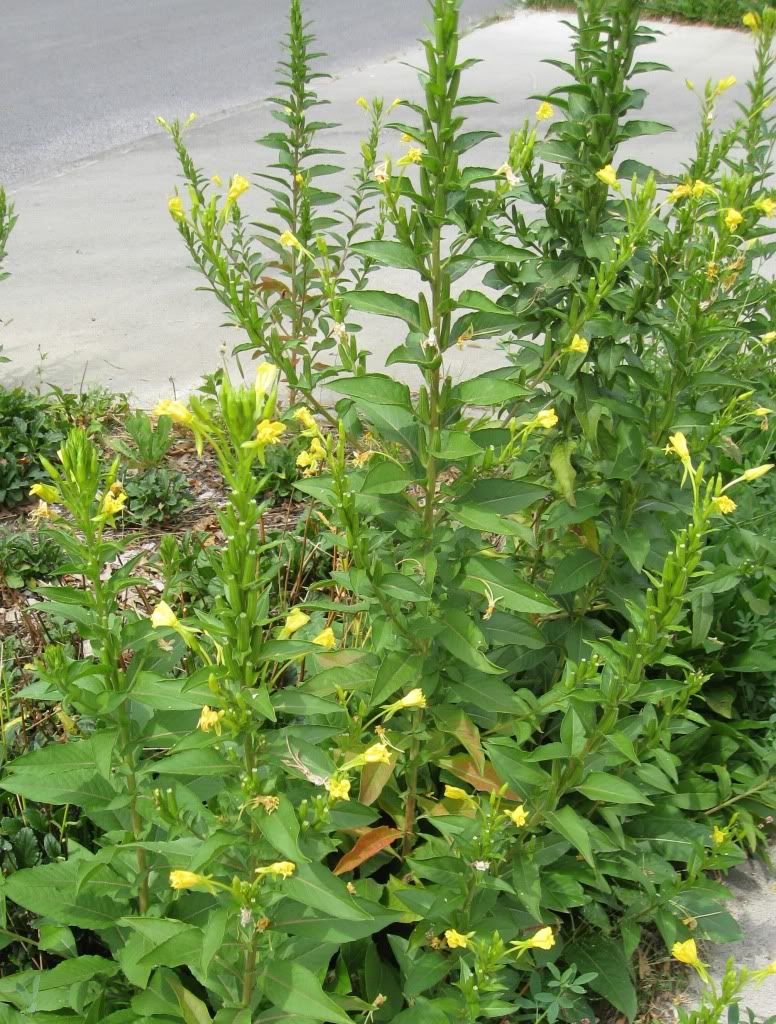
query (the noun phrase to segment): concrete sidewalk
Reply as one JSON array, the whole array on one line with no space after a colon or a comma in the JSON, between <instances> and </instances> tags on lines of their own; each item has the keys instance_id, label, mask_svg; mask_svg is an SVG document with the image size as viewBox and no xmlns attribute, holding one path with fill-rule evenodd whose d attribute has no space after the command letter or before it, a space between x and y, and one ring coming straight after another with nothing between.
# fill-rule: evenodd
<instances>
[{"instance_id":1,"label":"concrete sidewalk","mask_svg":"<svg viewBox=\"0 0 776 1024\"><path fill-rule=\"evenodd\" d=\"M219 345L235 345L237 332L223 328L224 314L214 297L195 290L204 280L189 268L189 259L165 206L176 182L177 166L169 139L160 133L133 145L113 150L61 174L13 189L20 220L11 239L7 267L13 274L0 288L1 343L13 361L3 368L3 379L46 380L77 390L82 380L129 392L146 404L175 389L181 395L196 385L202 373L217 366ZM752 44L746 33L664 23L659 44L641 50L640 59L665 61L674 71L641 75L639 83L651 92L642 116L674 124L676 133L634 141L621 157L638 155L665 171L677 170L691 151L697 124L697 100L683 85L688 76L699 83L734 73L740 83L720 100L720 121L732 118L752 64ZM467 76L465 92L493 96L499 104L474 108L470 127L492 127L503 136L477 149L477 160L498 165L505 158L509 134L538 104L529 97L563 81L560 71L540 62L545 57L563 58L569 53L570 33L556 13L522 11L510 19L474 31L462 41L462 55L484 58ZM359 95L418 96L418 82L410 65L422 60L419 47L400 60L359 68L321 86L321 92L332 102L325 115L343 126L327 135L326 144L344 150L345 166L352 166L367 119L354 102ZM189 137L193 157L209 173L248 175L266 165L272 154L253 142L273 125L268 104L262 102L196 122ZM372 322L363 336L375 370L404 333L397 320ZM456 377L477 374L500 360L496 346L469 347L452 355L451 370ZM388 277L387 288L417 290L412 277ZM395 156L404 150L398 140L386 140L386 150ZM248 209L257 209L258 189L246 195ZM167 117L189 114L185 109L158 111Z\"/></svg>"}]
</instances>

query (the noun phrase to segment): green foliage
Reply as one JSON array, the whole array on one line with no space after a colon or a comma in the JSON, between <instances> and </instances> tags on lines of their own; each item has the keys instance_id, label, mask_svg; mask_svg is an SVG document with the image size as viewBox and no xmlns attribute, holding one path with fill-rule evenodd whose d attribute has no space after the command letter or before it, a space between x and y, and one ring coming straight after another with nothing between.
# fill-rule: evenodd
<instances>
[{"instance_id":1,"label":"green foliage","mask_svg":"<svg viewBox=\"0 0 776 1024\"><path fill-rule=\"evenodd\" d=\"M12 230L17 218L14 212L14 206L8 199L4 188L0 185L0 281L9 275L1 269L6 253L6 247L8 238Z\"/></svg>"},{"instance_id":2,"label":"green foliage","mask_svg":"<svg viewBox=\"0 0 776 1024\"><path fill-rule=\"evenodd\" d=\"M131 445L119 438L111 439L111 447L115 450L134 468L143 469L158 468L162 465L173 441L172 434L172 420L166 416L159 417L155 424L147 414L140 409L125 417L122 426L131 439Z\"/></svg>"},{"instance_id":3,"label":"green foliage","mask_svg":"<svg viewBox=\"0 0 776 1024\"><path fill-rule=\"evenodd\" d=\"M724 943L739 936L720 873L757 847L776 798L766 721L740 720L735 674L768 673L771 431L775 297L763 264L771 254L772 53L776 16L766 15L754 34L756 66L736 125L717 133L713 111L727 79L698 91L701 124L691 164L673 177L633 161L615 165L621 143L667 129L641 118L638 49L652 39L631 0L580 2L573 63L557 65L569 80L541 99L538 122L519 127L498 170L473 162L475 148L492 134L466 122L483 98L467 94L455 0L433 0L420 101L366 102L371 124L349 211L331 214L313 111L311 39L293 0L287 57L270 180L274 221L256 226L239 207L249 183L236 175L221 196L194 165L177 122L169 127L187 184L169 207L189 251L260 363L254 385L218 373L191 401L159 404L218 465L227 499L217 515L223 543L164 539L159 585L111 529L126 502L117 459L107 468L86 429L70 430L56 464L44 459L52 503L66 512L50 529L84 584L41 588L41 612L70 621L83 641L82 657L55 643L36 662L36 680L21 693L69 716L68 741L25 752L9 764L0 787L26 805L77 806L88 831L60 859L14 870L3 883L5 901L59 941L43 970L15 973L0 986L10 1020L258 1022L578 1022L607 1004L631 1021L639 1010L632 958L645 930L686 951L689 937ZM357 318L362 312L391 318L403 332L387 363L414 375L412 387L369 367ZM276 526L265 498L288 451L301 472L295 488L309 506L297 527ZM449 351L497 338L505 365L466 382L451 379ZM165 444L165 430L138 419L133 459L139 466ZM401 158L375 162L381 127L409 139ZM400 268L416 285L391 292L374 268ZM280 412L280 377L291 402Z\"/></svg>"},{"instance_id":4,"label":"green foliage","mask_svg":"<svg viewBox=\"0 0 776 1024\"><path fill-rule=\"evenodd\" d=\"M655 16L702 22L713 25L741 27L743 15L753 9L758 9L758 5L750 3L746 0L645 0L643 7L645 16ZM523 0L524 6L555 10L574 5L554 0Z\"/></svg>"},{"instance_id":5,"label":"green foliage","mask_svg":"<svg viewBox=\"0 0 776 1024\"><path fill-rule=\"evenodd\" d=\"M14 589L35 584L37 580L47 580L57 576L63 563L63 552L56 544L52 544L50 538L44 537L39 531L21 530L22 531L0 529L0 579L4 585Z\"/></svg>"},{"instance_id":6,"label":"green foliage","mask_svg":"<svg viewBox=\"0 0 776 1024\"><path fill-rule=\"evenodd\" d=\"M173 519L191 507L195 503L186 476L179 471L153 467L130 477L125 482L125 487L128 498L128 517L131 521L142 524L161 523Z\"/></svg>"},{"instance_id":7,"label":"green foliage","mask_svg":"<svg viewBox=\"0 0 776 1024\"><path fill-rule=\"evenodd\" d=\"M31 485L46 478L39 462L40 457L52 455L63 435L52 422L49 406L45 399L20 387L11 389L0 386L0 507L12 507L25 499Z\"/></svg>"}]
</instances>

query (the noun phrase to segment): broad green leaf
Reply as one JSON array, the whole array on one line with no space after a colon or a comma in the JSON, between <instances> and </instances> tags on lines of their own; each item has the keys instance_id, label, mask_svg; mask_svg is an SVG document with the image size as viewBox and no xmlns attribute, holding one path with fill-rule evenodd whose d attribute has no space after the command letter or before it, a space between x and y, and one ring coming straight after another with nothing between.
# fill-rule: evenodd
<instances>
[{"instance_id":1,"label":"broad green leaf","mask_svg":"<svg viewBox=\"0 0 776 1024\"><path fill-rule=\"evenodd\" d=\"M536 255L529 250L516 247L494 239L480 238L475 240L467 250L463 253L461 258L470 259L490 263L502 262L509 263L519 263Z\"/></svg>"},{"instance_id":2,"label":"broad green leaf","mask_svg":"<svg viewBox=\"0 0 776 1024\"><path fill-rule=\"evenodd\" d=\"M564 557L555 568L553 580L549 592L554 595L561 595L576 592L594 580L601 570L602 564L600 557L590 550L582 548Z\"/></svg>"},{"instance_id":3,"label":"broad green leaf","mask_svg":"<svg viewBox=\"0 0 776 1024\"><path fill-rule=\"evenodd\" d=\"M170 983L177 997L181 1013L185 1024L211 1024L212 1019L205 1003L188 990L176 979L171 979Z\"/></svg>"},{"instance_id":4,"label":"broad green leaf","mask_svg":"<svg viewBox=\"0 0 776 1024\"><path fill-rule=\"evenodd\" d=\"M480 630L465 611L447 606L444 611L443 628L437 636L439 643L457 659L470 667L489 674L502 674L504 670L493 664L481 653L480 648L487 645Z\"/></svg>"},{"instance_id":5,"label":"broad green leaf","mask_svg":"<svg viewBox=\"0 0 776 1024\"><path fill-rule=\"evenodd\" d=\"M361 493L368 494L391 494L403 492L415 479L408 466L404 465L398 465L390 460L377 460L374 465L370 466L361 488Z\"/></svg>"},{"instance_id":6,"label":"broad green leaf","mask_svg":"<svg viewBox=\"0 0 776 1024\"><path fill-rule=\"evenodd\" d=\"M638 1011L638 1003L637 994L631 974L630 965L620 942L599 934L587 936L565 947L564 956L567 961L573 963L583 972L593 972L596 976L589 983L590 988L607 1000L617 1010L632 1020Z\"/></svg>"},{"instance_id":7,"label":"broad green leaf","mask_svg":"<svg viewBox=\"0 0 776 1024\"><path fill-rule=\"evenodd\" d=\"M345 884L335 877L324 865L316 863L298 864L295 874L284 882L284 892L302 905L320 910L344 920L359 921L370 920L370 915L359 908L348 892Z\"/></svg>"},{"instance_id":8,"label":"broad green leaf","mask_svg":"<svg viewBox=\"0 0 776 1024\"><path fill-rule=\"evenodd\" d=\"M374 373L355 377L344 378L331 382L328 386L330 390L353 399L357 401L379 406L383 405L388 406L395 405L411 411L412 407L409 388L405 385L386 375Z\"/></svg>"},{"instance_id":9,"label":"broad green leaf","mask_svg":"<svg viewBox=\"0 0 776 1024\"><path fill-rule=\"evenodd\" d=\"M397 294L376 290L360 290L343 293L340 297L346 301L353 308L369 313L401 319L413 329L421 330L418 302Z\"/></svg>"},{"instance_id":10,"label":"broad green leaf","mask_svg":"<svg viewBox=\"0 0 776 1024\"><path fill-rule=\"evenodd\" d=\"M505 377L498 372L489 372L462 382L453 389L454 398L466 405L479 406L487 406L502 405L529 394L529 389Z\"/></svg>"},{"instance_id":11,"label":"broad green leaf","mask_svg":"<svg viewBox=\"0 0 776 1024\"><path fill-rule=\"evenodd\" d=\"M300 825L292 805L286 796L278 796L278 808L270 813L262 809L257 810L257 823L263 835L279 854L298 865L309 860L301 851L298 844Z\"/></svg>"},{"instance_id":12,"label":"broad green leaf","mask_svg":"<svg viewBox=\"0 0 776 1024\"><path fill-rule=\"evenodd\" d=\"M4 883L4 895L13 902L38 915L56 923L70 926L100 930L110 927L126 912L127 906L116 884L113 898L97 895L88 884L79 889L79 877L91 864L91 860L72 860L43 865L14 872Z\"/></svg>"},{"instance_id":13,"label":"broad green leaf","mask_svg":"<svg viewBox=\"0 0 776 1024\"><path fill-rule=\"evenodd\" d=\"M276 1006L293 1015L330 1024L353 1024L352 1020L323 990L315 974L299 962L285 961L275 957L264 968L261 974L260 983L265 996Z\"/></svg>"},{"instance_id":14,"label":"broad green leaf","mask_svg":"<svg viewBox=\"0 0 776 1024\"><path fill-rule=\"evenodd\" d=\"M586 820L579 815L571 806L567 805L554 812L545 813L545 819L550 828L557 832L566 839L579 851L590 866L595 868L591 839Z\"/></svg>"},{"instance_id":15,"label":"broad green leaf","mask_svg":"<svg viewBox=\"0 0 776 1024\"><path fill-rule=\"evenodd\" d=\"M351 246L351 251L374 260L383 265L400 269L418 270L420 266L420 261L411 246L398 240L380 240L355 243Z\"/></svg>"},{"instance_id":16,"label":"broad green leaf","mask_svg":"<svg viewBox=\"0 0 776 1024\"><path fill-rule=\"evenodd\" d=\"M463 589L475 592L495 599L499 608L508 608L514 611L529 614L546 614L558 611L558 606L533 586L525 582L518 574L517 562L511 559L488 558L481 555L468 560L465 564L465 577L461 585Z\"/></svg>"},{"instance_id":17,"label":"broad green leaf","mask_svg":"<svg viewBox=\"0 0 776 1024\"><path fill-rule=\"evenodd\" d=\"M591 800L612 803L636 803L651 804L649 798L643 795L637 787L616 775L603 772L591 772L585 779L583 783L575 788Z\"/></svg>"},{"instance_id":18,"label":"broad green leaf","mask_svg":"<svg viewBox=\"0 0 776 1024\"><path fill-rule=\"evenodd\" d=\"M464 496L464 504L476 506L488 512L504 515L509 515L523 510L548 495L547 489L521 480L511 480L499 478L478 480Z\"/></svg>"}]
</instances>

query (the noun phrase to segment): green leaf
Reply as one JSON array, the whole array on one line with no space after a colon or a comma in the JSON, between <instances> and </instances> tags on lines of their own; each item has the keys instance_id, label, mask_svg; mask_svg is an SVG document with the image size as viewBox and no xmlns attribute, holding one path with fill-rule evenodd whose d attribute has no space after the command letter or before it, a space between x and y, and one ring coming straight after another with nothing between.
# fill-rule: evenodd
<instances>
[{"instance_id":1,"label":"green leaf","mask_svg":"<svg viewBox=\"0 0 776 1024\"><path fill-rule=\"evenodd\" d=\"M465 504L477 506L482 510L503 515L509 515L523 510L547 495L547 489L521 480L512 480L497 478L478 480L464 496Z\"/></svg>"},{"instance_id":2,"label":"green leaf","mask_svg":"<svg viewBox=\"0 0 776 1024\"><path fill-rule=\"evenodd\" d=\"M368 494L390 494L403 492L414 480L413 474L409 471L409 467L404 465L398 465L394 462L389 460L379 460L370 467L361 489L361 493Z\"/></svg>"},{"instance_id":3,"label":"green leaf","mask_svg":"<svg viewBox=\"0 0 776 1024\"><path fill-rule=\"evenodd\" d=\"M529 394L529 389L505 377L497 371L491 371L462 382L455 387L452 393L454 398L466 405L479 406L491 406L502 405Z\"/></svg>"},{"instance_id":4,"label":"green leaf","mask_svg":"<svg viewBox=\"0 0 776 1024\"><path fill-rule=\"evenodd\" d=\"M571 462L571 455L577 446L575 441L563 441L554 445L550 457L550 465L557 484L558 491L570 506L574 507L576 503L574 485L577 473Z\"/></svg>"},{"instance_id":5,"label":"green leaf","mask_svg":"<svg viewBox=\"0 0 776 1024\"><path fill-rule=\"evenodd\" d=\"M98 895L89 884L79 887L80 874L91 866L91 858L47 864L14 872L4 883L4 896L28 910L58 924L98 930L110 927L126 912L127 904L122 898L117 883L112 897Z\"/></svg>"},{"instance_id":6,"label":"green leaf","mask_svg":"<svg viewBox=\"0 0 776 1024\"><path fill-rule=\"evenodd\" d=\"M493 664L478 649L487 645L484 637L469 615L461 609L446 607L444 613L442 628L437 638L442 646L461 662L481 672L492 674L502 674L504 670Z\"/></svg>"},{"instance_id":7,"label":"green leaf","mask_svg":"<svg viewBox=\"0 0 776 1024\"><path fill-rule=\"evenodd\" d=\"M331 1024L353 1024L352 1020L323 990L315 974L301 963L274 958L262 971L260 983L265 996L276 1006L290 1014Z\"/></svg>"},{"instance_id":8,"label":"green leaf","mask_svg":"<svg viewBox=\"0 0 776 1024\"><path fill-rule=\"evenodd\" d=\"M555 812L547 812L545 816L548 826L566 839L579 851L590 866L595 868L592 847L587 822L568 805Z\"/></svg>"},{"instance_id":9,"label":"green leaf","mask_svg":"<svg viewBox=\"0 0 776 1024\"><path fill-rule=\"evenodd\" d=\"M409 325L412 329L421 330L418 302L397 294L376 290L359 290L342 293L341 298L348 302L351 307L366 312L401 319Z\"/></svg>"},{"instance_id":10,"label":"green leaf","mask_svg":"<svg viewBox=\"0 0 776 1024\"><path fill-rule=\"evenodd\" d=\"M591 772L586 778L583 783L575 788L591 800L612 803L633 803L650 804L651 802L636 786L616 775L603 772Z\"/></svg>"},{"instance_id":11,"label":"green leaf","mask_svg":"<svg viewBox=\"0 0 776 1024\"><path fill-rule=\"evenodd\" d=\"M631 120L622 126L620 132L620 138L624 140L644 136L660 134L668 132L673 132L675 129L670 125L649 120Z\"/></svg>"},{"instance_id":12,"label":"green leaf","mask_svg":"<svg viewBox=\"0 0 776 1024\"><path fill-rule=\"evenodd\" d=\"M602 563L598 555L588 549L579 549L564 557L555 568L553 581L548 592L560 595L575 592L590 583L600 572Z\"/></svg>"},{"instance_id":13,"label":"green leaf","mask_svg":"<svg viewBox=\"0 0 776 1024\"><path fill-rule=\"evenodd\" d=\"M300 825L292 805L288 798L280 795L277 809L271 813L264 810L257 811L257 823L263 835L278 853L298 865L309 860L301 851L298 844Z\"/></svg>"},{"instance_id":14,"label":"green leaf","mask_svg":"<svg viewBox=\"0 0 776 1024\"><path fill-rule=\"evenodd\" d=\"M185 1024L211 1024L212 1019L205 1003L188 990L173 977L170 983L177 997L181 1013Z\"/></svg>"},{"instance_id":15,"label":"green leaf","mask_svg":"<svg viewBox=\"0 0 776 1024\"><path fill-rule=\"evenodd\" d=\"M352 251L374 260L383 265L399 269L418 270L420 266L420 262L411 246L398 240L380 240L355 243L351 246Z\"/></svg>"},{"instance_id":16,"label":"green leaf","mask_svg":"<svg viewBox=\"0 0 776 1024\"><path fill-rule=\"evenodd\" d=\"M462 259L472 259L488 263L518 263L534 257L534 253L529 250L516 247L494 239L481 238L475 240L467 250L460 255Z\"/></svg>"},{"instance_id":17,"label":"green leaf","mask_svg":"<svg viewBox=\"0 0 776 1024\"><path fill-rule=\"evenodd\" d=\"M626 957L621 943L602 935L586 935L583 941L573 942L564 948L564 957L584 972L594 972L596 977L589 982L590 988L607 1000L617 1010L632 1020L638 1011L638 1002L636 990L632 979L629 962Z\"/></svg>"},{"instance_id":18,"label":"green leaf","mask_svg":"<svg viewBox=\"0 0 776 1024\"><path fill-rule=\"evenodd\" d=\"M461 585L463 589L481 594L487 597L491 594L500 608L508 608L514 611L529 614L546 614L558 611L558 606L537 589L523 580L518 574L518 567L515 560L491 558L478 556L468 560L465 564L465 576Z\"/></svg>"},{"instance_id":19,"label":"green leaf","mask_svg":"<svg viewBox=\"0 0 776 1024\"><path fill-rule=\"evenodd\" d=\"M336 878L324 865L316 863L298 864L295 874L284 882L284 892L291 898L303 905L317 909L343 920L358 921L370 920L370 914L360 909L348 892L345 883Z\"/></svg>"},{"instance_id":20,"label":"green leaf","mask_svg":"<svg viewBox=\"0 0 776 1024\"><path fill-rule=\"evenodd\" d=\"M405 385L384 374L375 373L361 376L340 379L332 382L327 385L329 389L336 393L370 405L390 406L395 405L411 411L412 407L409 388Z\"/></svg>"}]
</instances>

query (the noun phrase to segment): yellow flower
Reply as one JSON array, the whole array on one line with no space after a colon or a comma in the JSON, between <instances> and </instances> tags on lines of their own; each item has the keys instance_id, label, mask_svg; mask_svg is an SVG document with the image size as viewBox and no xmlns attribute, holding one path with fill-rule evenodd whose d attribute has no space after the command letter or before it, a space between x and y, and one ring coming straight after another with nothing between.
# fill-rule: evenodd
<instances>
[{"instance_id":1,"label":"yellow flower","mask_svg":"<svg viewBox=\"0 0 776 1024\"><path fill-rule=\"evenodd\" d=\"M116 495L109 492L104 495L101 504L101 513L111 518L122 511L127 499L127 494L122 490Z\"/></svg>"},{"instance_id":2,"label":"yellow flower","mask_svg":"<svg viewBox=\"0 0 776 1024\"><path fill-rule=\"evenodd\" d=\"M341 800L345 801L349 800L351 781L347 778L338 779L333 777L328 779L325 785L330 795L332 800Z\"/></svg>"},{"instance_id":3,"label":"yellow flower","mask_svg":"<svg viewBox=\"0 0 776 1024\"><path fill-rule=\"evenodd\" d=\"M217 173L211 177L211 183L218 187L222 186L223 182L221 177Z\"/></svg>"},{"instance_id":4,"label":"yellow flower","mask_svg":"<svg viewBox=\"0 0 776 1024\"><path fill-rule=\"evenodd\" d=\"M255 387L255 392L260 402L267 395L271 393L275 386L279 376L279 369L271 363L263 362L258 365L256 374Z\"/></svg>"},{"instance_id":5,"label":"yellow flower","mask_svg":"<svg viewBox=\"0 0 776 1024\"><path fill-rule=\"evenodd\" d=\"M305 430L316 431L317 429L317 424L310 410L306 407L302 406L294 412L294 418L301 423Z\"/></svg>"},{"instance_id":6,"label":"yellow flower","mask_svg":"<svg viewBox=\"0 0 776 1024\"><path fill-rule=\"evenodd\" d=\"M772 413L772 410L765 407L759 407L753 410L753 415L760 417L766 417Z\"/></svg>"},{"instance_id":7,"label":"yellow flower","mask_svg":"<svg viewBox=\"0 0 776 1024\"><path fill-rule=\"evenodd\" d=\"M736 84L737 80L733 74L719 80L716 88L716 92L718 95L723 93Z\"/></svg>"},{"instance_id":8,"label":"yellow flower","mask_svg":"<svg viewBox=\"0 0 776 1024\"><path fill-rule=\"evenodd\" d=\"M310 617L298 608L293 608L287 617L284 625L279 634L279 639L287 639L310 621Z\"/></svg>"},{"instance_id":9,"label":"yellow flower","mask_svg":"<svg viewBox=\"0 0 776 1024\"><path fill-rule=\"evenodd\" d=\"M217 735L221 736L221 722L225 714L224 710L216 711L205 704L198 721L198 728L204 732L209 732L212 730Z\"/></svg>"},{"instance_id":10,"label":"yellow flower","mask_svg":"<svg viewBox=\"0 0 776 1024\"><path fill-rule=\"evenodd\" d=\"M227 203L233 203L245 192L249 189L250 184L246 178L236 173L231 180L227 195Z\"/></svg>"},{"instance_id":11,"label":"yellow flower","mask_svg":"<svg viewBox=\"0 0 776 1024\"><path fill-rule=\"evenodd\" d=\"M168 628L177 629L179 625L179 621L173 610L165 601L160 601L152 613L150 620L153 628Z\"/></svg>"},{"instance_id":12,"label":"yellow flower","mask_svg":"<svg viewBox=\"0 0 776 1024\"><path fill-rule=\"evenodd\" d=\"M331 627L327 627L312 640L313 643L322 647L327 650L333 649L336 645L336 640L334 632Z\"/></svg>"},{"instance_id":13,"label":"yellow flower","mask_svg":"<svg viewBox=\"0 0 776 1024\"><path fill-rule=\"evenodd\" d=\"M675 203L681 199L691 195L692 191L691 186L685 183L677 186L668 194L667 198L669 202Z\"/></svg>"},{"instance_id":14,"label":"yellow flower","mask_svg":"<svg viewBox=\"0 0 776 1024\"><path fill-rule=\"evenodd\" d=\"M158 402L153 411L153 415L157 417L166 416L179 425L190 427L194 421L194 417L192 413L183 402L176 400L169 400L165 399Z\"/></svg>"},{"instance_id":15,"label":"yellow flower","mask_svg":"<svg viewBox=\"0 0 776 1024\"><path fill-rule=\"evenodd\" d=\"M547 926L538 930L527 941L527 948L532 948L544 950L550 950L555 944L555 936L551 927Z\"/></svg>"},{"instance_id":16,"label":"yellow flower","mask_svg":"<svg viewBox=\"0 0 776 1024\"><path fill-rule=\"evenodd\" d=\"M697 947L694 939L691 938L682 942L675 942L672 947L671 953L675 959L690 966L697 967L701 962L697 951Z\"/></svg>"},{"instance_id":17,"label":"yellow flower","mask_svg":"<svg viewBox=\"0 0 776 1024\"><path fill-rule=\"evenodd\" d=\"M368 748L363 755L365 763L370 764L376 764L381 763L386 764L390 764L390 753L387 747L381 743L376 743Z\"/></svg>"},{"instance_id":18,"label":"yellow flower","mask_svg":"<svg viewBox=\"0 0 776 1024\"><path fill-rule=\"evenodd\" d=\"M388 108L389 111L393 109L399 105L403 102L402 98L396 97L392 102Z\"/></svg>"},{"instance_id":19,"label":"yellow flower","mask_svg":"<svg viewBox=\"0 0 776 1024\"><path fill-rule=\"evenodd\" d=\"M578 334L575 334L569 346L569 351L574 353L587 354L589 347L589 342Z\"/></svg>"},{"instance_id":20,"label":"yellow flower","mask_svg":"<svg viewBox=\"0 0 776 1024\"><path fill-rule=\"evenodd\" d=\"M536 416L532 422L535 425L544 429L551 429L556 426L558 422L558 418L554 408L550 407L550 408L540 411Z\"/></svg>"},{"instance_id":21,"label":"yellow flower","mask_svg":"<svg viewBox=\"0 0 776 1024\"><path fill-rule=\"evenodd\" d=\"M736 503L724 494L712 500L712 505L715 511L716 511L723 515L729 514L735 511L737 507Z\"/></svg>"},{"instance_id":22,"label":"yellow flower","mask_svg":"<svg viewBox=\"0 0 776 1024\"><path fill-rule=\"evenodd\" d=\"M453 949L457 948L464 949L468 948L469 944L469 940L474 934L474 932L463 934L454 929L449 929L445 931L444 936L449 949Z\"/></svg>"},{"instance_id":23,"label":"yellow flower","mask_svg":"<svg viewBox=\"0 0 776 1024\"><path fill-rule=\"evenodd\" d=\"M715 193L715 188L699 179L693 183L691 190L692 196L696 198L700 198L707 193Z\"/></svg>"},{"instance_id":24,"label":"yellow flower","mask_svg":"<svg viewBox=\"0 0 776 1024\"><path fill-rule=\"evenodd\" d=\"M282 232L279 239L281 245L291 248L301 248L301 244L294 234L291 231L287 230Z\"/></svg>"},{"instance_id":25,"label":"yellow flower","mask_svg":"<svg viewBox=\"0 0 776 1024\"><path fill-rule=\"evenodd\" d=\"M617 191L620 191L620 187L614 167L609 163L596 172L596 176L598 179L609 187Z\"/></svg>"},{"instance_id":26,"label":"yellow flower","mask_svg":"<svg viewBox=\"0 0 776 1024\"><path fill-rule=\"evenodd\" d=\"M759 14L750 10L749 12L745 13L742 19L743 25L755 33L760 31L762 24L761 19Z\"/></svg>"},{"instance_id":27,"label":"yellow flower","mask_svg":"<svg viewBox=\"0 0 776 1024\"><path fill-rule=\"evenodd\" d=\"M767 344L769 344L776 341L776 331L770 331L765 333L762 337L762 341Z\"/></svg>"},{"instance_id":28,"label":"yellow flower","mask_svg":"<svg viewBox=\"0 0 776 1024\"><path fill-rule=\"evenodd\" d=\"M427 705L426 698L421 688L413 688L410 692L400 699L399 704L401 708L409 709L410 708L425 708Z\"/></svg>"},{"instance_id":29,"label":"yellow flower","mask_svg":"<svg viewBox=\"0 0 776 1024\"><path fill-rule=\"evenodd\" d=\"M371 451L366 451L364 452L355 452L351 458L351 463L358 468L362 468L367 463L374 453Z\"/></svg>"},{"instance_id":30,"label":"yellow flower","mask_svg":"<svg viewBox=\"0 0 776 1024\"><path fill-rule=\"evenodd\" d=\"M553 107L548 101L543 101L538 108L535 116L537 121L544 121L552 118L555 112Z\"/></svg>"},{"instance_id":31,"label":"yellow flower","mask_svg":"<svg viewBox=\"0 0 776 1024\"><path fill-rule=\"evenodd\" d=\"M522 804L507 813L507 816L517 828L526 826L527 821L527 812Z\"/></svg>"},{"instance_id":32,"label":"yellow flower","mask_svg":"<svg viewBox=\"0 0 776 1024\"><path fill-rule=\"evenodd\" d=\"M174 220L179 221L185 219L185 210L182 198L176 194L168 199L168 209Z\"/></svg>"},{"instance_id":33,"label":"yellow flower","mask_svg":"<svg viewBox=\"0 0 776 1024\"><path fill-rule=\"evenodd\" d=\"M61 500L59 493L56 488L49 484L36 483L30 488L29 495L39 498L48 503L55 503Z\"/></svg>"},{"instance_id":34,"label":"yellow flower","mask_svg":"<svg viewBox=\"0 0 776 1024\"><path fill-rule=\"evenodd\" d=\"M444 794L444 798L456 801L470 802L474 802L474 798L462 788L450 785L445 785Z\"/></svg>"},{"instance_id":35,"label":"yellow flower","mask_svg":"<svg viewBox=\"0 0 776 1024\"><path fill-rule=\"evenodd\" d=\"M261 877L267 875L284 879L289 878L295 873L296 866L293 862L285 861L280 861L256 870L256 874Z\"/></svg>"},{"instance_id":36,"label":"yellow flower","mask_svg":"<svg viewBox=\"0 0 776 1024\"><path fill-rule=\"evenodd\" d=\"M711 281L716 279L718 275L718 265L715 261L711 261L707 264L706 271L706 278Z\"/></svg>"},{"instance_id":37,"label":"yellow flower","mask_svg":"<svg viewBox=\"0 0 776 1024\"><path fill-rule=\"evenodd\" d=\"M776 200L767 197L759 200L755 203L756 208L760 210L766 217L771 218L776 214Z\"/></svg>"},{"instance_id":38,"label":"yellow flower","mask_svg":"<svg viewBox=\"0 0 776 1024\"><path fill-rule=\"evenodd\" d=\"M304 176L301 172L297 172L294 177L295 182L300 185L304 183Z\"/></svg>"},{"instance_id":39,"label":"yellow flower","mask_svg":"<svg viewBox=\"0 0 776 1024\"><path fill-rule=\"evenodd\" d=\"M412 164L419 164L422 162L423 154L423 150L418 147L410 147L403 157L399 158L397 161L397 165L402 167Z\"/></svg>"},{"instance_id":40,"label":"yellow flower","mask_svg":"<svg viewBox=\"0 0 776 1024\"><path fill-rule=\"evenodd\" d=\"M208 876L201 875L187 870L174 870L170 872L169 878L170 886L175 890L181 890L199 887L204 887L212 891L213 888L211 880Z\"/></svg>"},{"instance_id":41,"label":"yellow flower","mask_svg":"<svg viewBox=\"0 0 776 1024\"><path fill-rule=\"evenodd\" d=\"M721 829L716 825L715 825L712 832L712 840L715 845L722 845L726 841L727 837L725 831Z\"/></svg>"},{"instance_id":42,"label":"yellow flower","mask_svg":"<svg viewBox=\"0 0 776 1024\"><path fill-rule=\"evenodd\" d=\"M365 111L369 111L369 106L367 101L364 96L360 96L356 101L356 105L363 109Z\"/></svg>"},{"instance_id":43,"label":"yellow flower","mask_svg":"<svg viewBox=\"0 0 776 1024\"><path fill-rule=\"evenodd\" d=\"M773 464L765 464L745 470L739 479L742 482L750 482L763 476L773 468Z\"/></svg>"},{"instance_id":44,"label":"yellow flower","mask_svg":"<svg viewBox=\"0 0 776 1024\"><path fill-rule=\"evenodd\" d=\"M737 210L733 208L728 208L725 215L724 222L727 228L732 232L738 227L743 220L743 215Z\"/></svg>"},{"instance_id":45,"label":"yellow flower","mask_svg":"<svg viewBox=\"0 0 776 1024\"><path fill-rule=\"evenodd\" d=\"M686 461L690 459L690 455L688 445L685 436L681 431L669 436L669 443L665 450L665 454L676 454L682 461Z\"/></svg>"},{"instance_id":46,"label":"yellow flower","mask_svg":"<svg viewBox=\"0 0 776 1024\"><path fill-rule=\"evenodd\" d=\"M256 432L256 442L260 445L264 446L277 444L285 431L285 426L281 422L264 419L258 424Z\"/></svg>"}]
</instances>

